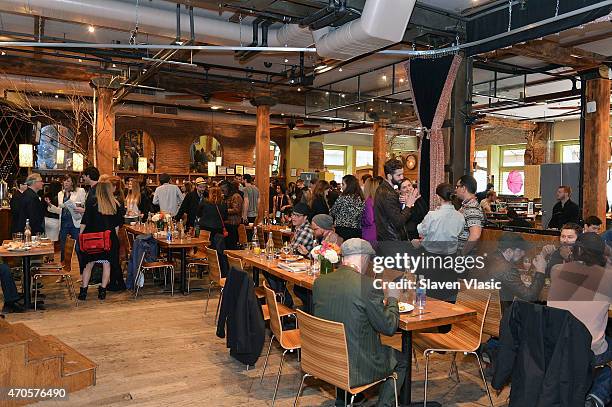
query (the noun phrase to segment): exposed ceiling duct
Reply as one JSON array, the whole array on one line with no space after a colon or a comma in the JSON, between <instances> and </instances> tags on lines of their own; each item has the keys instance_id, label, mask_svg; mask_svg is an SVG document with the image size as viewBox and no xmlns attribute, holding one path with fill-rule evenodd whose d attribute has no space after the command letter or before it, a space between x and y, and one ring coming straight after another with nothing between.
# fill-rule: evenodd
<instances>
[{"instance_id":1,"label":"exposed ceiling duct","mask_svg":"<svg viewBox=\"0 0 612 407\"><path fill-rule=\"evenodd\" d=\"M367 0L360 18L349 22L336 29L326 27L315 35L317 52L321 57L342 60L347 60L363 54L371 52L396 43L402 40L417 0ZM320 34L325 30L330 30L326 33Z\"/></svg>"}]
</instances>

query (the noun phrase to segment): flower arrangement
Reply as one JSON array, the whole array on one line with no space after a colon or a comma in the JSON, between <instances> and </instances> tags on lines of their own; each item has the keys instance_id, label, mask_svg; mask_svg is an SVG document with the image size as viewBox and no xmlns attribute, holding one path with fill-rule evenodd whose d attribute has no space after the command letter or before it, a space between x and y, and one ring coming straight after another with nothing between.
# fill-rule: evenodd
<instances>
[{"instance_id":1,"label":"flower arrangement","mask_svg":"<svg viewBox=\"0 0 612 407\"><path fill-rule=\"evenodd\" d=\"M340 251L340 247L338 245L324 241L321 245L314 247L311 252L312 257L319 260L321 266L320 269L322 274L326 274L333 270L333 264L338 263L340 259L339 255Z\"/></svg>"},{"instance_id":2,"label":"flower arrangement","mask_svg":"<svg viewBox=\"0 0 612 407\"><path fill-rule=\"evenodd\" d=\"M154 214L151 218L151 219L157 226L158 230L163 230L165 222L166 223L170 223L172 219L172 215L167 213L166 214L163 212L162 212Z\"/></svg>"}]
</instances>

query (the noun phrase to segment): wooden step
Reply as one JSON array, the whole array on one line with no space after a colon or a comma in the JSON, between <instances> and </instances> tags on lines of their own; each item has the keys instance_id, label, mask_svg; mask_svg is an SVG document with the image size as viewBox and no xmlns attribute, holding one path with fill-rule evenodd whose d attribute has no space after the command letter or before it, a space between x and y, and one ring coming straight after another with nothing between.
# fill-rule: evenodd
<instances>
[{"instance_id":1,"label":"wooden step","mask_svg":"<svg viewBox=\"0 0 612 407\"><path fill-rule=\"evenodd\" d=\"M63 376L73 375L88 370L94 370L98 367L94 362L63 342L53 335L46 335L41 338L48 343L50 347L54 348L55 350L64 354Z\"/></svg>"},{"instance_id":2,"label":"wooden step","mask_svg":"<svg viewBox=\"0 0 612 407\"><path fill-rule=\"evenodd\" d=\"M48 342L46 341L38 334L23 323L17 323L11 325L12 332L19 336L24 340L28 340L29 342L27 355L30 362L35 361L40 361L55 358L60 358L64 355L59 351L50 346Z\"/></svg>"}]
</instances>

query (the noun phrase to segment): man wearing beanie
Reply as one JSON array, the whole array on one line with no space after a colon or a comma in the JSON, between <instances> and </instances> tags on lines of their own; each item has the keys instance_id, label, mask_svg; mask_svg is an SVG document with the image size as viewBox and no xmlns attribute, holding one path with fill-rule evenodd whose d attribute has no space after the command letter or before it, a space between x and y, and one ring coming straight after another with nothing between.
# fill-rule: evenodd
<instances>
[{"instance_id":1,"label":"man wearing beanie","mask_svg":"<svg viewBox=\"0 0 612 407\"><path fill-rule=\"evenodd\" d=\"M344 240L335 232L334 224L332 216L325 214L319 214L315 216L314 215L311 225L316 242L321 243L326 242L334 244L341 246Z\"/></svg>"}]
</instances>

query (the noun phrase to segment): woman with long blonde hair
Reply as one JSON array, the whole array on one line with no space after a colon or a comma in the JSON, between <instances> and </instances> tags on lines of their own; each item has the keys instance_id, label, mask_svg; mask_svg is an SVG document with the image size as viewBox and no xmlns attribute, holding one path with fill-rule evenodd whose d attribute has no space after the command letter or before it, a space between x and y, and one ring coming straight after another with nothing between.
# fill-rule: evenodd
<instances>
[{"instance_id":1,"label":"woman with long blonde hair","mask_svg":"<svg viewBox=\"0 0 612 407\"><path fill-rule=\"evenodd\" d=\"M96 233L101 232L110 231L110 239L111 245L110 250L100 253L88 253L84 250L82 257L84 263L86 263L82 278L82 284L79 295L79 300L86 300L88 284L91 276L91 272L94 264L98 263L102 264L103 271L101 284L98 290L98 298L102 300L106 299L106 289L111 278L111 263L115 263L115 259L118 259L119 243L117 234L119 228L123 223L123 217L125 213L125 209L115 197L116 188L110 180L107 178L97 183L96 189L96 203L91 207L86 209L80 227L81 234Z\"/></svg>"}]
</instances>

